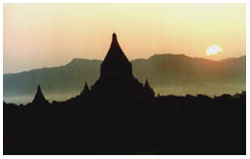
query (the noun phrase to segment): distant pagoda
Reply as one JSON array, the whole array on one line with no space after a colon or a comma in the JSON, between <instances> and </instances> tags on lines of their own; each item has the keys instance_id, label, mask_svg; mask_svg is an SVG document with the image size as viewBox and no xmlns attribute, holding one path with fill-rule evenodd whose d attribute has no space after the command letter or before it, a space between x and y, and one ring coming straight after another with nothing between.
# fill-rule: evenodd
<instances>
[{"instance_id":1,"label":"distant pagoda","mask_svg":"<svg viewBox=\"0 0 250 159\"><path fill-rule=\"evenodd\" d=\"M41 90L40 84L39 86L38 84L37 91L32 102L34 104L47 104L48 102L45 98Z\"/></svg>"},{"instance_id":2,"label":"distant pagoda","mask_svg":"<svg viewBox=\"0 0 250 159\"><path fill-rule=\"evenodd\" d=\"M84 95L89 94L90 90L89 91L89 87L86 81L82 92L81 91L81 95Z\"/></svg>"}]
</instances>

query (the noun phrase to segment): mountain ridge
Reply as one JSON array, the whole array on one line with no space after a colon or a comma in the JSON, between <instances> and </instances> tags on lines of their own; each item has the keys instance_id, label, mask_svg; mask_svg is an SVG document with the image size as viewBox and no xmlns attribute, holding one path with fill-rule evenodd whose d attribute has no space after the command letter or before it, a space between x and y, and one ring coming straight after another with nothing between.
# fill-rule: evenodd
<instances>
[{"instance_id":1,"label":"mountain ridge","mask_svg":"<svg viewBox=\"0 0 250 159\"><path fill-rule=\"evenodd\" d=\"M245 90L246 76L246 55L238 58L233 58L217 61L201 58L195 58L189 57L183 54L178 55L170 54L162 54L160 55L154 55L146 59L141 59L131 60L134 76L143 84L147 78L156 93L158 93L166 95L171 94L175 95L196 94L202 93L210 95L219 95L224 93L233 94ZM25 95L33 96L38 84L40 84L46 95L59 93L64 94L70 93L72 97L80 93L86 81L91 86L97 81L100 75L100 66L102 61L94 59L91 60L78 58L74 58L68 63L64 65L55 67L46 67L22 72L3 75L3 86L4 98ZM51 97L52 101L55 98Z\"/></svg>"},{"instance_id":2,"label":"mountain ridge","mask_svg":"<svg viewBox=\"0 0 250 159\"><path fill-rule=\"evenodd\" d=\"M208 58L200 57L194 57L188 56L184 54L180 54L166 53L157 53L147 58L138 58L130 60L131 62L133 61L144 60L148 60L156 56L158 57L161 56L182 56L193 59L198 59L205 60L213 62L218 62L226 60L239 59L244 58L242 59L246 59L246 55L244 55L237 57L230 57L218 60L206 59ZM3 73L3 75L14 74L22 73L31 71L36 70L44 69L53 68L61 67L67 65L77 62L82 61L90 61L101 62L104 60L96 59L79 58L74 58L65 64L56 66L48 67L44 66L44 67L30 69L28 70L16 72L10 73Z\"/></svg>"}]
</instances>

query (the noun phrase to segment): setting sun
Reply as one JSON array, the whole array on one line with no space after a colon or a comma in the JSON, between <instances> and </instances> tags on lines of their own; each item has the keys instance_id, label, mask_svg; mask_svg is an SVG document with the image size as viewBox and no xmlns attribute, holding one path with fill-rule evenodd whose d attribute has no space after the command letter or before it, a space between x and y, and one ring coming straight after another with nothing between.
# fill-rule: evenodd
<instances>
[{"instance_id":1,"label":"setting sun","mask_svg":"<svg viewBox=\"0 0 250 159\"><path fill-rule=\"evenodd\" d=\"M223 49L219 46L215 45L211 45L213 46L208 47L206 51L206 55L208 56L213 55L217 55L223 51Z\"/></svg>"}]
</instances>

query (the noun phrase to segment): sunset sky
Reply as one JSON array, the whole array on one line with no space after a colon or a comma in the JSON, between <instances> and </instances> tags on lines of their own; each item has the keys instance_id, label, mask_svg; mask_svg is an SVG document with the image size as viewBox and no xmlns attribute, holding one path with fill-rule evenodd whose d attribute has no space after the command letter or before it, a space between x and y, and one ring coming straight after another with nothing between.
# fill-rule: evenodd
<instances>
[{"instance_id":1,"label":"sunset sky","mask_svg":"<svg viewBox=\"0 0 250 159\"><path fill-rule=\"evenodd\" d=\"M147 58L155 54L169 53L178 54L183 54L193 57L202 57L216 60L231 57L238 57L246 54L246 13L245 4L4 4L3 15L4 20L3 23L3 59L4 73L18 72L28 70L35 68L48 67L63 65L69 62L74 58L98 59L102 60L106 54L110 45L112 33L116 31L119 42L123 50L129 59L143 58ZM208 46L218 45L223 50L217 55L207 56L206 50Z\"/></svg>"}]
</instances>

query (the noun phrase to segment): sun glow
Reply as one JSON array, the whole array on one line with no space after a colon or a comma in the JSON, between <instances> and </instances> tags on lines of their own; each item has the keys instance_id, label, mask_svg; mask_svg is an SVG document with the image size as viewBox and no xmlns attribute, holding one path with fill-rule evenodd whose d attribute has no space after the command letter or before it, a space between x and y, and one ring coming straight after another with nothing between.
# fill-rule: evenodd
<instances>
[{"instance_id":1,"label":"sun glow","mask_svg":"<svg viewBox=\"0 0 250 159\"><path fill-rule=\"evenodd\" d=\"M209 56L213 55L217 55L223 51L223 49L219 46L215 45L211 45L213 46L208 47L206 51L206 55Z\"/></svg>"},{"instance_id":2,"label":"sun glow","mask_svg":"<svg viewBox=\"0 0 250 159\"><path fill-rule=\"evenodd\" d=\"M155 54L169 53L176 54L182 53L188 56L200 58L204 56L219 59L242 56L246 54L246 5L243 3L181 3L102 3L65 3L61 4L57 3L3 3L3 10L3 73L9 73L19 72L32 69L45 67L53 67L63 65L75 58L97 59L102 60L105 56L111 39L110 35L115 31L119 37L119 41L122 48L129 60L141 58L148 58ZM206 56L206 48L212 45L218 45L223 46L223 54L212 56Z\"/></svg>"}]
</instances>

